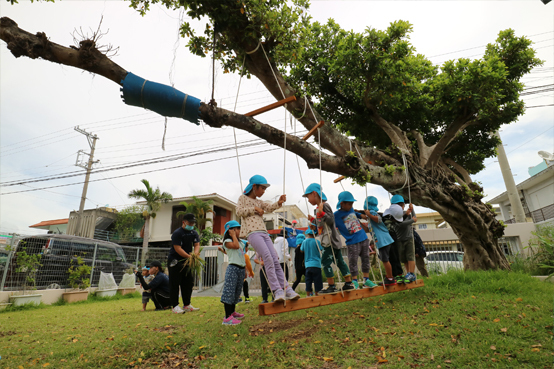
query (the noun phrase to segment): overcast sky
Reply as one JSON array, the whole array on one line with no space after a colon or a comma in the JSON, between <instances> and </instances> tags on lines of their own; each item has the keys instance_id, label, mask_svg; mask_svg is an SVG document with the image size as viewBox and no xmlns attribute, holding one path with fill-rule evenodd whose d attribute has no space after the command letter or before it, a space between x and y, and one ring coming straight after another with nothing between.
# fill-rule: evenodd
<instances>
[{"instance_id":1,"label":"overcast sky","mask_svg":"<svg viewBox=\"0 0 554 369\"><path fill-rule=\"evenodd\" d=\"M90 151L86 137L72 129L77 125L98 136L95 159L101 161L94 168L113 168L127 163L182 154L203 154L172 161L92 174L87 196L86 208L108 205L119 209L135 202L126 197L130 190L141 187L142 177L176 197L217 193L235 202L241 193L232 128L215 129L169 118L164 152L161 147L165 119L154 113L123 104L118 85L105 78L42 60L12 57L4 42L0 40L0 183L64 173L82 171L81 176L0 188L0 232L37 233L28 226L44 220L67 218L70 212L79 208L85 169L74 166L78 150ZM554 2L544 6L540 0L522 1L433 1L355 2L315 1L309 10L314 19L323 22L332 17L345 28L360 31L367 27L385 29L390 22L400 19L410 21L414 27L411 40L416 49L436 64L462 57L478 58L482 55L486 44L495 40L500 30L511 28L535 42L538 55L546 63L523 79L528 87L552 84L554 79ZM70 1L31 4L23 0L13 6L5 1L0 2L0 15L9 17L30 33L43 32L54 42L67 46L73 44L73 31L96 29L103 15L102 30L110 32L100 41L120 48L113 60L125 69L146 79L167 84L173 83L177 89L208 102L211 94L211 63L209 59L193 56L186 49L186 41L178 38L179 19L185 16L155 4L144 18L130 8L128 2L112 1ZM260 144L256 137L237 130L237 140L251 146L239 149L240 154L255 154L240 157L243 186L254 173L264 175L272 185L263 198L269 200L285 191L288 197L287 204L298 204L305 213L300 173L305 185L319 180L319 170L308 170L302 159L298 168L296 156L284 152L268 144ZM503 128L501 134L517 184L529 177L527 169L541 162L537 150L554 151L554 106L532 108L517 122ZM275 101L259 81L243 79L236 112L245 113ZM238 75L227 75L216 65L215 97L221 107L233 110L239 80ZM495 158L488 158L486 169L473 178L482 182L489 199L506 190ZM323 173L324 190L333 205L342 189L341 184L333 184L336 174ZM283 129L285 122L284 108L257 117L261 121ZM528 107L553 104L554 92L526 96L524 100ZM378 198L382 211L388 206L388 193L379 187L369 184L367 191ZM349 190L362 203L366 189L343 181L344 189ZM61 186L38 191L9 194L13 192L54 186ZM228 149L209 154L201 153L215 149ZM196 27L203 28L199 22L192 22Z\"/></svg>"}]
</instances>

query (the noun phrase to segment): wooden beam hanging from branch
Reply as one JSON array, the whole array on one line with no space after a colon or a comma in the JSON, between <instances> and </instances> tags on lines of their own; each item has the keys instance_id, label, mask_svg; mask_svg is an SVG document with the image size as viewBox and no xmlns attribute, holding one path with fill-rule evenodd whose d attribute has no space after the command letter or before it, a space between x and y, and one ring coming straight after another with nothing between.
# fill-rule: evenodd
<instances>
[{"instance_id":1,"label":"wooden beam hanging from branch","mask_svg":"<svg viewBox=\"0 0 554 369\"><path fill-rule=\"evenodd\" d=\"M401 284L383 288L382 286L371 289L367 288L348 291L344 291L344 298L341 293L329 294L325 294L287 301L286 305L280 302L272 303L259 304L259 315L262 316L312 308L361 299L365 298L374 297L390 293L399 292L424 286L424 281L420 279L408 284Z\"/></svg>"},{"instance_id":2,"label":"wooden beam hanging from branch","mask_svg":"<svg viewBox=\"0 0 554 369\"><path fill-rule=\"evenodd\" d=\"M245 116L247 116L252 117L263 113L284 105L289 102L296 101L296 96L292 96L276 102L267 106L260 108L251 112L245 114Z\"/></svg>"},{"instance_id":3,"label":"wooden beam hanging from branch","mask_svg":"<svg viewBox=\"0 0 554 369\"><path fill-rule=\"evenodd\" d=\"M323 126L324 122L325 121L320 121L301 139L305 141L309 138L322 126Z\"/></svg>"}]
</instances>

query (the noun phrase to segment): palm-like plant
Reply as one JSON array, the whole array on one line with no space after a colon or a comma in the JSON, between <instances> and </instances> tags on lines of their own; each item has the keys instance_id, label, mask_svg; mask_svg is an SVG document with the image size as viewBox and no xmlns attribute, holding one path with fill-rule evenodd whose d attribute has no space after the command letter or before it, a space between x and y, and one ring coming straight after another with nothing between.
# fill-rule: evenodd
<instances>
[{"instance_id":1,"label":"palm-like plant","mask_svg":"<svg viewBox=\"0 0 554 369\"><path fill-rule=\"evenodd\" d=\"M213 212L211 205L213 204L213 200L209 200L205 201L195 196L192 197L192 202L189 203L185 202L180 202L180 205L184 206L187 210L177 212L176 217L178 218L186 213L190 213L194 214L197 220L197 229L202 230L207 220L206 217L208 213Z\"/></svg>"},{"instance_id":2,"label":"palm-like plant","mask_svg":"<svg viewBox=\"0 0 554 369\"><path fill-rule=\"evenodd\" d=\"M142 179L141 181L144 185L146 189L136 189L129 192L128 197L130 198L147 201L146 208L143 213L143 216L145 220L143 244L141 261L141 265L145 265L147 257L148 251L149 227L150 219L156 217L156 213L160 208L162 203L166 203L173 199L172 195L166 192L161 192L158 186L155 190L154 190L146 179Z\"/></svg>"}]
</instances>

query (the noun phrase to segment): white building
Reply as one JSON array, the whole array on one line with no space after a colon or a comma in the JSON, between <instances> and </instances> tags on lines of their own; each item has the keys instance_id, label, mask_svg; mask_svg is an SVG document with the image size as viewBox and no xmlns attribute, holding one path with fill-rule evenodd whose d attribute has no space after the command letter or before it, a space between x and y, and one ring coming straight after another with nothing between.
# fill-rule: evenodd
<instances>
[{"instance_id":1,"label":"white building","mask_svg":"<svg viewBox=\"0 0 554 369\"><path fill-rule=\"evenodd\" d=\"M531 177L518 184L517 187L528 222L532 222L540 224L546 221L550 222L554 221L554 161L545 162L529 169L529 173ZM506 191L487 202L494 204L498 204L502 215L502 219L506 223L514 223L514 217L511 211L511 205Z\"/></svg>"}]
</instances>

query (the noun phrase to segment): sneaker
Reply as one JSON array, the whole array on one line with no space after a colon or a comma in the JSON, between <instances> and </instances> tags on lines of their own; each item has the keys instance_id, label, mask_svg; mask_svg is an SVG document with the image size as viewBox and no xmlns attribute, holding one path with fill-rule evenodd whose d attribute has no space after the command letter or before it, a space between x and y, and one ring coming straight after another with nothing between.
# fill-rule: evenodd
<instances>
[{"instance_id":1,"label":"sneaker","mask_svg":"<svg viewBox=\"0 0 554 369\"><path fill-rule=\"evenodd\" d=\"M385 278L384 283L384 285L388 287L388 286L392 286L397 285L397 281L393 278Z\"/></svg>"},{"instance_id":2,"label":"sneaker","mask_svg":"<svg viewBox=\"0 0 554 369\"><path fill-rule=\"evenodd\" d=\"M274 292L274 302L284 301L286 296L285 297L285 292L281 289L279 289Z\"/></svg>"},{"instance_id":3,"label":"sneaker","mask_svg":"<svg viewBox=\"0 0 554 369\"><path fill-rule=\"evenodd\" d=\"M343 291L354 290L356 289L352 282L345 282L345 283L342 288Z\"/></svg>"},{"instance_id":4,"label":"sneaker","mask_svg":"<svg viewBox=\"0 0 554 369\"><path fill-rule=\"evenodd\" d=\"M402 284L406 283L404 281L404 276L396 276L395 279L397 284Z\"/></svg>"},{"instance_id":5,"label":"sneaker","mask_svg":"<svg viewBox=\"0 0 554 369\"><path fill-rule=\"evenodd\" d=\"M230 315L233 317L239 319L244 317L246 315L242 314L235 312L234 312Z\"/></svg>"},{"instance_id":6,"label":"sneaker","mask_svg":"<svg viewBox=\"0 0 554 369\"><path fill-rule=\"evenodd\" d=\"M372 289L378 286L369 279L364 282L364 287L368 287L368 288Z\"/></svg>"},{"instance_id":7,"label":"sneaker","mask_svg":"<svg viewBox=\"0 0 554 369\"><path fill-rule=\"evenodd\" d=\"M176 306L172 309L172 312L177 314L181 314L185 313L185 310L184 310L179 306L178 305Z\"/></svg>"},{"instance_id":8,"label":"sneaker","mask_svg":"<svg viewBox=\"0 0 554 369\"><path fill-rule=\"evenodd\" d=\"M200 309L198 308L196 308L191 305L190 305L183 307L184 312L188 312L197 311Z\"/></svg>"},{"instance_id":9,"label":"sneaker","mask_svg":"<svg viewBox=\"0 0 554 369\"><path fill-rule=\"evenodd\" d=\"M241 321L236 319L235 319L232 315L227 318L223 319L223 321L222 325L238 325L242 323Z\"/></svg>"},{"instance_id":10,"label":"sneaker","mask_svg":"<svg viewBox=\"0 0 554 369\"><path fill-rule=\"evenodd\" d=\"M318 292L321 294L328 294L335 293L339 292L335 285L329 285L327 288L320 291Z\"/></svg>"},{"instance_id":11,"label":"sneaker","mask_svg":"<svg viewBox=\"0 0 554 369\"><path fill-rule=\"evenodd\" d=\"M294 291L291 287L286 288L285 297L288 300L296 300L300 298L300 295Z\"/></svg>"},{"instance_id":12,"label":"sneaker","mask_svg":"<svg viewBox=\"0 0 554 369\"><path fill-rule=\"evenodd\" d=\"M416 277L414 273L408 273L408 276L407 274L406 279L408 279L410 283L416 281Z\"/></svg>"},{"instance_id":13,"label":"sneaker","mask_svg":"<svg viewBox=\"0 0 554 369\"><path fill-rule=\"evenodd\" d=\"M245 298L245 303L249 303L253 301L253 299L249 297L247 298Z\"/></svg>"},{"instance_id":14,"label":"sneaker","mask_svg":"<svg viewBox=\"0 0 554 369\"><path fill-rule=\"evenodd\" d=\"M359 289L359 284L357 280L353 280L352 283L354 285L355 289Z\"/></svg>"}]
</instances>

